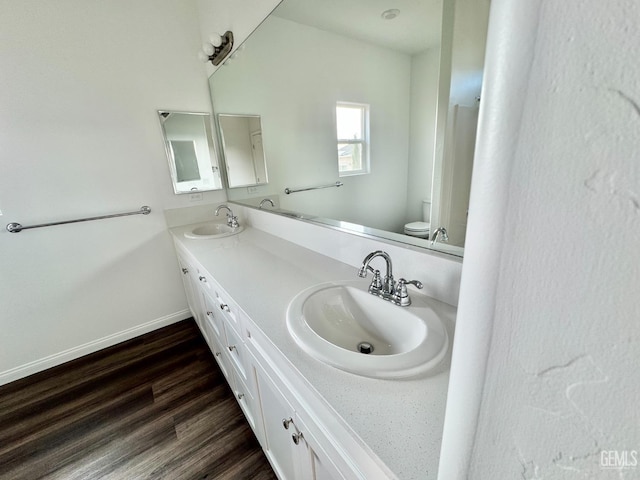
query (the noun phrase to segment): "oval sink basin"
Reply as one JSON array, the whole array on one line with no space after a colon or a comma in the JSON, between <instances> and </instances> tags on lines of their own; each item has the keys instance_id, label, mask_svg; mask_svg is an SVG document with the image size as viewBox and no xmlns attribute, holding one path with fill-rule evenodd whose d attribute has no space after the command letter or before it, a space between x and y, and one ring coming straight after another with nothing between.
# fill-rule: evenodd
<instances>
[{"instance_id":1,"label":"oval sink basin","mask_svg":"<svg viewBox=\"0 0 640 480\"><path fill-rule=\"evenodd\" d=\"M202 224L194 228L190 231L185 232L184 236L189 239L212 239L225 237L237 234L244 230L244 226L241 226L234 228L222 223L208 223L206 224Z\"/></svg>"},{"instance_id":2,"label":"oval sink basin","mask_svg":"<svg viewBox=\"0 0 640 480\"><path fill-rule=\"evenodd\" d=\"M351 373L378 378L396 378L412 376L424 373L441 361L448 349L448 337L445 327L437 315L419 295L412 295L413 303L410 307L401 307L368 293L362 282L345 282L320 284L303 291L292 300L287 311L287 328L298 345L307 353L320 361Z\"/></svg>"}]
</instances>

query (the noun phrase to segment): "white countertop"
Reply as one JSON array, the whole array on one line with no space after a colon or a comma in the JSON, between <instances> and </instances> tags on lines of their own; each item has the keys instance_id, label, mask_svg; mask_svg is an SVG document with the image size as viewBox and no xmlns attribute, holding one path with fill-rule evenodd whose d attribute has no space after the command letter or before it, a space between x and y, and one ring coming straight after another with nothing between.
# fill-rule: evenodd
<instances>
[{"instance_id":1,"label":"white countertop","mask_svg":"<svg viewBox=\"0 0 640 480\"><path fill-rule=\"evenodd\" d=\"M400 479L428 480L436 478L441 444L449 371L451 345L443 362L428 374L408 379L396 380L373 379L348 373L321 363L302 351L288 333L286 325L286 312L289 302L303 289L324 282L357 279L357 269L350 266L249 226L240 234L225 238L208 240L189 240L183 234L194 226L187 226L171 228L172 234L221 285L224 289L263 332L291 364L328 403L343 420ZM434 299L426 299L444 321L451 344L456 311L454 307ZM402 277L402 265L394 265L394 272Z\"/></svg>"}]
</instances>

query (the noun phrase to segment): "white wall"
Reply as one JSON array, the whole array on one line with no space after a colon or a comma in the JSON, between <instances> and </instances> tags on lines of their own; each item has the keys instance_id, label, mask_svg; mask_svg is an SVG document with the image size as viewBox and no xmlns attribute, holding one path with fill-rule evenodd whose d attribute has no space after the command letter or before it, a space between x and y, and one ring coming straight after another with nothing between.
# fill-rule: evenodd
<instances>
[{"instance_id":1,"label":"white wall","mask_svg":"<svg viewBox=\"0 0 640 480\"><path fill-rule=\"evenodd\" d=\"M256 174L253 161L252 147L250 133L249 117L239 116L220 117L219 122L223 137L225 161L229 183L233 185L246 185L256 183Z\"/></svg>"},{"instance_id":2,"label":"white wall","mask_svg":"<svg viewBox=\"0 0 640 480\"><path fill-rule=\"evenodd\" d=\"M391 231L401 231L404 219L406 196L384 192L406 192L408 167L410 99L408 95L411 63L409 56L276 17L270 17L252 37L250 46L240 52L238 59L225 66L212 77L213 102L217 113L262 115L263 141L270 179L269 192L282 193L286 187L293 188L332 183L340 179L345 187L307 192L301 196L281 196L281 207L334 219L338 210L341 219ZM370 104L371 174L338 178L335 125L335 108L337 100ZM352 198L369 199L365 202L353 202ZM242 189L239 198L247 197L246 189Z\"/></svg>"},{"instance_id":3,"label":"white wall","mask_svg":"<svg viewBox=\"0 0 640 480\"><path fill-rule=\"evenodd\" d=\"M476 106L477 102L476 97L480 95L482 83L487 33L487 28L490 6L490 0L455 0L455 12L453 27L450 103L453 105Z\"/></svg>"},{"instance_id":4,"label":"white wall","mask_svg":"<svg viewBox=\"0 0 640 480\"><path fill-rule=\"evenodd\" d=\"M463 274L439 478L450 480L467 478L622 479L638 478L640 465L627 470L604 470L600 465L602 452L640 451L638 403L640 396L640 297L637 290L640 277L640 161L640 103L638 51L640 11L636 2L583 0L521 3L515 0L493 0L487 63L477 156L478 174L474 173L469 231Z\"/></svg>"},{"instance_id":5,"label":"white wall","mask_svg":"<svg viewBox=\"0 0 640 480\"><path fill-rule=\"evenodd\" d=\"M0 183L0 206L3 221L30 224L135 210L144 205L152 206L152 214L23 231L17 234L0 231L0 384L170 321L186 317L186 302L162 212L164 208L190 205L189 196L173 195L156 109L211 111L205 71L195 57L200 44L196 6L193 1L151 0L98 2L81 0L4 1L0 6L0 69L3 78L0 90L0 143L2 147ZM213 202L226 198L223 192L204 193L204 201Z\"/></svg>"},{"instance_id":6,"label":"white wall","mask_svg":"<svg viewBox=\"0 0 640 480\"><path fill-rule=\"evenodd\" d=\"M434 218L438 226L445 226L448 231L450 244L465 247L470 186L473 164L473 154L476 138L478 109L482 83L490 0L455 0L453 18L445 16L445 22L451 23L449 27L444 29L444 35L451 35L450 96L448 100L444 153L442 165L435 176L438 187L434 192Z\"/></svg>"},{"instance_id":7,"label":"white wall","mask_svg":"<svg viewBox=\"0 0 640 480\"><path fill-rule=\"evenodd\" d=\"M423 220L423 199L431 199L435 134L436 124L440 52L440 48L432 48L411 57L411 67L409 157L407 185L407 205L404 223Z\"/></svg>"}]
</instances>

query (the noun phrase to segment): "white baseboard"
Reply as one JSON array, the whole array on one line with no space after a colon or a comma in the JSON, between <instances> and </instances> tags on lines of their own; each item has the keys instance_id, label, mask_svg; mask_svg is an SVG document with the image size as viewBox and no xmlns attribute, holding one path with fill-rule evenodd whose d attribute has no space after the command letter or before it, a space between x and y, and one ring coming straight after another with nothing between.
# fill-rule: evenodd
<instances>
[{"instance_id":1,"label":"white baseboard","mask_svg":"<svg viewBox=\"0 0 640 480\"><path fill-rule=\"evenodd\" d=\"M111 346L163 327L186 319L192 316L189 308L181 311L168 315L128 329L46 357L5 371L0 373L0 386L69 361Z\"/></svg>"}]
</instances>

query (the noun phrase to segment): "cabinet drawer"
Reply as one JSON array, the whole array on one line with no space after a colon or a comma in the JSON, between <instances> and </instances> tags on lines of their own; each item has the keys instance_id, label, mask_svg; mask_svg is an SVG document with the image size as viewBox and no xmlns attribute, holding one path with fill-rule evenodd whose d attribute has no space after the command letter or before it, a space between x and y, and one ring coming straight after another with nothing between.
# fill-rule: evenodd
<instances>
[{"instance_id":1,"label":"cabinet drawer","mask_svg":"<svg viewBox=\"0 0 640 480\"><path fill-rule=\"evenodd\" d=\"M242 337L242 322L239 308L222 289L215 289L214 294L220 310L225 318L225 324L232 328L236 333L237 335Z\"/></svg>"},{"instance_id":2,"label":"cabinet drawer","mask_svg":"<svg viewBox=\"0 0 640 480\"><path fill-rule=\"evenodd\" d=\"M212 335L210 346L212 352L218 364L230 387L233 389L235 384L231 365L226 351L226 347L223 347L216 337Z\"/></svg>"},{"instance_id":3,"label":"cabinet drawer","mask_svg":"<svg viewBox=\"0 0 640 480\"><path fill-rule=\"evenodd\" d=\"M211 324L211 327L220 344L226 345L226 341L223 322L224 320L220 311L217 307L217 302L210 297L207 293L201 291L201 294L205 308L205 321Z\"/></svg>"},{"instance_id":4,"label":"cabinet drawer","mask_svg":"<svg viewBox=\"0 0 640 480\"><path fill-rule=\"evenodd\" d=\"M226 332L229 357L234 368L238 376L245 382L247 381L247 373L249 365L249 360L247 356L246 347L237 333L232 328L226 328Z\"/></svg>"},{"instance_id":5,"label":"cabinet drawer","mask_svg":"<svg viewBox=\"0 0 640 480\"><path fill-rule=\"evenodd\" d=\"M198 281L198 283L202 290L211 294L214 290L216 284L211 275L202 268L197 266L197 271L195 276Z\"/></svg>"}]
</instances>

